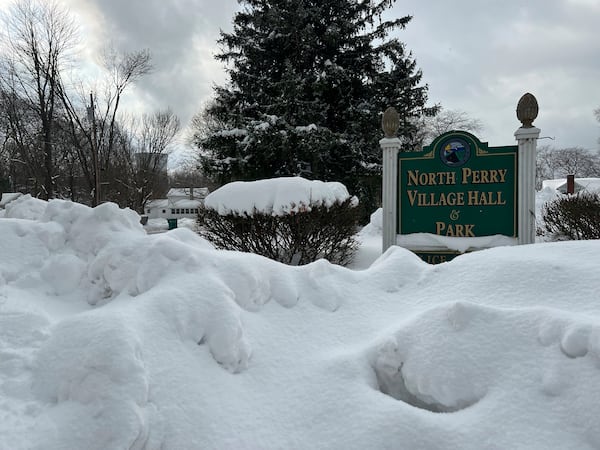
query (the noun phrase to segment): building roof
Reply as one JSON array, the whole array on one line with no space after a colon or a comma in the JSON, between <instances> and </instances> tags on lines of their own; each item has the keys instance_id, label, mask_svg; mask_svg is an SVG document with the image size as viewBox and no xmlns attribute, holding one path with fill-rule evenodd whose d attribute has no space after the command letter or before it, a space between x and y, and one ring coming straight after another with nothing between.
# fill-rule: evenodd
<instances>
[{"instance_id":1,"label":"building roof","mask_svg":"<svg viewBox=\"0 0 600 450\"><path fill-rule=\"evenodd\" d=\"M168 190L167 196L168 198L175 197L183 197L190 198L193 192L194 199L197 197L202 199L206 197L209 193L209 189L205 187L186 187L182 188L172 188Z\"/></svg>"},{"instance_id":2,"label":"building roof","mask_svg":"<svg viewBox=\"0 0 600 450\"><path fill-rule=\"evenodd\" d=\"M205 187L201 188L191 187L185 188L173 188L169 189L166 199L152 199L147 202L145 208L150 209L156 208L159 209L184 208L197 208L203 205L204 198L209 194L209 189ZM192 196L193 191L193 198L189 198Z\"/></svg>"},{"instance_id":3,"label":"building roof","mask_svg":"<svg viewBox=\"0 0 600 450\"><path fill-rule=\"evenodd\" d=\"M166 199L153 199L155 200L150 200L146 202L146 208L169 208L169 201Z\"/></svg>"},{"instance_id":4,"label":"building roof","mask_svg":"<svg viewBox=\"0 0 600 450\"><path fill-rule=\"evenodd\" d=\"M574 178L574 191L577 192L583 191L592 192L596 192L600 193L600 178ZM546 188L549 187L562 193L567 193L567 182L566 178L560 178L562 179L546 180L542 181L542 188Z\"/></svg>"}]
</instances>

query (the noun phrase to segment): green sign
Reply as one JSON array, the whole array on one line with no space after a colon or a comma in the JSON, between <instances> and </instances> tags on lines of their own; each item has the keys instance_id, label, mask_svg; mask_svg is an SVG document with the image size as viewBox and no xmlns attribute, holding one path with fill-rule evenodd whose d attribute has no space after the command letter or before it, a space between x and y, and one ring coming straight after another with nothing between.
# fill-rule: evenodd
<instances>
[{"instance_id":1,"label":"green sign","mask_svg":"<svg viewBox=\"0 0 600 450\"><path fill-rule=\"evenodd\" d=\"M454 131L442 135L418 152L403 152L399 153L398 188L398 234L427 233L451 237L476 237L500 234L511 237L517 237L517 146L489 147L468 132Z\"/></svg>"}]
</instances>

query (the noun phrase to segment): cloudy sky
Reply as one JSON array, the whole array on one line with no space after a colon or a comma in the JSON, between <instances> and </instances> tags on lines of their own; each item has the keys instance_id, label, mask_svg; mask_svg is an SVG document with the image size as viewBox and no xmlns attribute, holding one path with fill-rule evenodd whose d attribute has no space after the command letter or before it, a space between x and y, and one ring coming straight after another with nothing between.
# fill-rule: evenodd
<instances>
[{"instance_id":1,"label":"cloudy sky","mask_svg":"<svg viewBox=\"0 0 600 450\"><path fill-rule=\"evenodd\" d=\"M540 113L535 123L549 139L539 142L559 147L579 146L590 149L599 148L600 124L594 119L593 110L600 107L600 42L598 28L600 21L600 0L398 0L389 14L396 16L411 14L413 19L399 35L414 55L428 85L431 103L439 103L448 109L462 110L482 121L485 127L479 138L493 145L511 145L514 140L513 134L519 125L515 115L516 102L524 92L531 92L538 98ZM224 68L213 58L220 29L230 32L233 15L239 6L236 0L64 0L81 24L88 57L92 58L95 51L111 40L117 48L128 50L151 49L155 71L129 93L127 107L149 110L170 106L185 124L211 95L213 84L225 82Z\"/></svg>"}]
</instances>

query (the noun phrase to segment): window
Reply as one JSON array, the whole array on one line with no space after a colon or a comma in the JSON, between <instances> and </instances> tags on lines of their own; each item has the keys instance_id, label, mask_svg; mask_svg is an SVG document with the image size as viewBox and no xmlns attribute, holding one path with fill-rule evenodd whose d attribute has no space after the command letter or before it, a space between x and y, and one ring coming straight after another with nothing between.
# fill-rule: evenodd
<instances>
[{"instance_id":1,"label":"window","mask_svg":"<svg viewBox=\"0 0 600 450\"><path fill-rule=\"evenodd\" d=\"M186 214L189 214L190 212L189 208L188 210L187 208L185 211Z\"/></svg>"},{"instance_id":2,"label":"window","mask_svg":"<svg viewBox=\"0 0 600 450\"><path fill-rule=\"evenodd\" d=\"M162 213L165 214L166 212L165 208L164 210L163 208Z\"/></svg>"},{"instance_id":3,"label":"window","mask_svg":"<svg viewBox=\"0 0 600 450\"><path fill-rule=\"evenodd\" d=\"M175 209L171 209L171 214L175 214L176 209L175 211Z\"/></svg>"}]
</instances>

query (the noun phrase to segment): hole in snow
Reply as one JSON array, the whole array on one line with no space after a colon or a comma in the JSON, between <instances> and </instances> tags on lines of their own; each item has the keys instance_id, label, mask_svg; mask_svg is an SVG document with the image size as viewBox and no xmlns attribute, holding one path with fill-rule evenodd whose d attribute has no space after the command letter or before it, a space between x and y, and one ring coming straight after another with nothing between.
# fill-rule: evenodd
<instances>
[{"instance_id":1,"label":"hole in snow","mask_svg":"<svg viewBox=\"0 0 600 450\"><path fill-rule=\"evenodd\" d=\"M414 407L436 413L448 413L460 411L476 404L481 399L475 397L467 400L455 399L452 405L446 405L427 395L414 394L406 387L406 383L402 371L402 364L391 372L389 366L384 369L376 366L375 370L379 388L381 392L397 400L408 404Z\"/></svg>"}]
</instances>

